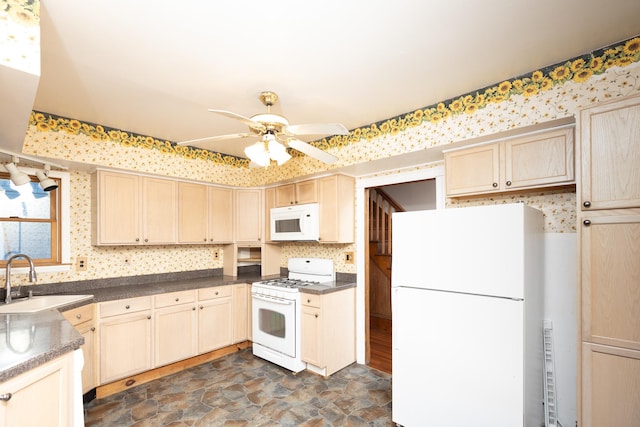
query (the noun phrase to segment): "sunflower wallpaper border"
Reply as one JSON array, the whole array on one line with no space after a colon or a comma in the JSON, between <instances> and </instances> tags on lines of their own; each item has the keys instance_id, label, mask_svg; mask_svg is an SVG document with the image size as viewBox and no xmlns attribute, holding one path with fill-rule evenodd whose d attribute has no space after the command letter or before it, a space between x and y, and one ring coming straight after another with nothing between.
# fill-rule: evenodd
<instances>
[{"instance_id":1,"label":"sunflower wallpaper border","mask_svg":"<svg viewBox=\"0 0 640 427\"><path fill-rule=\"evenodd\" d=\"M568 82L583 83L594 77L602 74L614 67L625 67L640 61L640 36L639 36L530 73L413 111L362 127L351 130L348 135L334 136L311 142L311 144L322 150L334 150L366 140L370 141L385 135L396 135L408 129L417 127L426 123L437 124L459 115L472 115L490 105L505 102L515 95L521 95L525 98L533 97ZM198 159L221 165L240 168L249 168L249 161L243 158L189 146L182 146L170 141L73 119L33 110L30 117L30 124L40 132L65 132L72 135L85 135L94 141L110 141L126 147L135 147L158 150L162 153L180 156L186 159ZM305 158L296 150L288 149L294 158Z\"/></svg>"}]
</instances>

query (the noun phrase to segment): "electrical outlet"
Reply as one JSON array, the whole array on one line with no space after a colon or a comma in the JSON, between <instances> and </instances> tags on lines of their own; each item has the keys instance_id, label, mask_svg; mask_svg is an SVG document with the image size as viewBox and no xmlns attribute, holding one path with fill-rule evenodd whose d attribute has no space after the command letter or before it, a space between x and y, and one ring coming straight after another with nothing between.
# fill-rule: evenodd
<instances>
[{"instance_id":1,"label":"electrical outlet","mask_svg":"<svg viewBox=\"0 0 640 427\"><path fill-rule=\"evenodd\" d=\"M345 252L345 262L349 264L353 264L354 262L354 252Z\"/></svg>"},{"instance_id":2,"label":"electrical outlet","mask_svg":"<svg viewBox=\"0 0 640 427\"><path fill-rule=\"evenodd\" d=\"M213 253L213 259L215 260L219 260L220 258L220 251L219 249L215 249Z\"/></svg>"},{"instance_id":3,"label":"electrical outlet","mask_svg":"<svg viewBox=\"0 0 640 427\"><path fill-rule=\"evenodd\" d=\"M85 257L77 257L76 262L76 270L79 271L86 271L87 269L87 258Z\"/></svg>"}]
</instances>

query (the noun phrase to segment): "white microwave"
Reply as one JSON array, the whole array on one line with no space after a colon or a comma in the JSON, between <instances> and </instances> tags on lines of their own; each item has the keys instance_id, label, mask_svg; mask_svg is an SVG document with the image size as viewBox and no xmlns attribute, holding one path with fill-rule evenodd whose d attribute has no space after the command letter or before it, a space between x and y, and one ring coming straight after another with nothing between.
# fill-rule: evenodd
<instances>
[{"instance_id":1,"label":"white microwave","mask_svg":"<svg viewBox=\"0 0 640 427\"><path fill-rule=\"evenodd\" d=\"M306 204L272 208L270 212L270 236L272 241L319 241L319 203L311 203Z\"/></svg>"}]
</instances>

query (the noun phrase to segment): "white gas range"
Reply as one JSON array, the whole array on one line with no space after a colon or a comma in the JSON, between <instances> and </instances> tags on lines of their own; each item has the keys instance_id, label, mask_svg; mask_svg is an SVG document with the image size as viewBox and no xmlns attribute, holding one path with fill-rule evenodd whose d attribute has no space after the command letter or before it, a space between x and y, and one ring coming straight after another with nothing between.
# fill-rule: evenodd
<instances>
[{"instance_id":1,"label":"white gas range","mask_svg":"<svg viewBox=\"0 0 640 427\"><path fill-rule=\"evenodd\" d=\"M306 368L306 363L301 360L301 311L300 288L311 285L336 281L332 260L315 258L290 258L288 262L289 278L280 278L252 283L252 323L253 354L294 372L300 372Z\"/></svg>"}]
</instances>

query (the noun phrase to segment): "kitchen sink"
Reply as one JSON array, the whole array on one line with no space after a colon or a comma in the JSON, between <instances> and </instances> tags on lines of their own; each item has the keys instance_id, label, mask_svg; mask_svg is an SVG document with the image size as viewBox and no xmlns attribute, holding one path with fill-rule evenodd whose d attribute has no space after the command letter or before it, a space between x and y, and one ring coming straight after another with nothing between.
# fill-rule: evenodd
<instances>
[{"instance_id":1,"label":"kitchen sink","mask_svg":"<svg viewBox=\"0 0 640 427\"><path fill-rule=\"evenodd\" d=\"M29 298L16 299L9 304L0 304L0 314L18 314L33 313L44 310L60 307L69 304L88 300L93 298L93 295L42 295Z\"/></svg>"}]
</instances>

